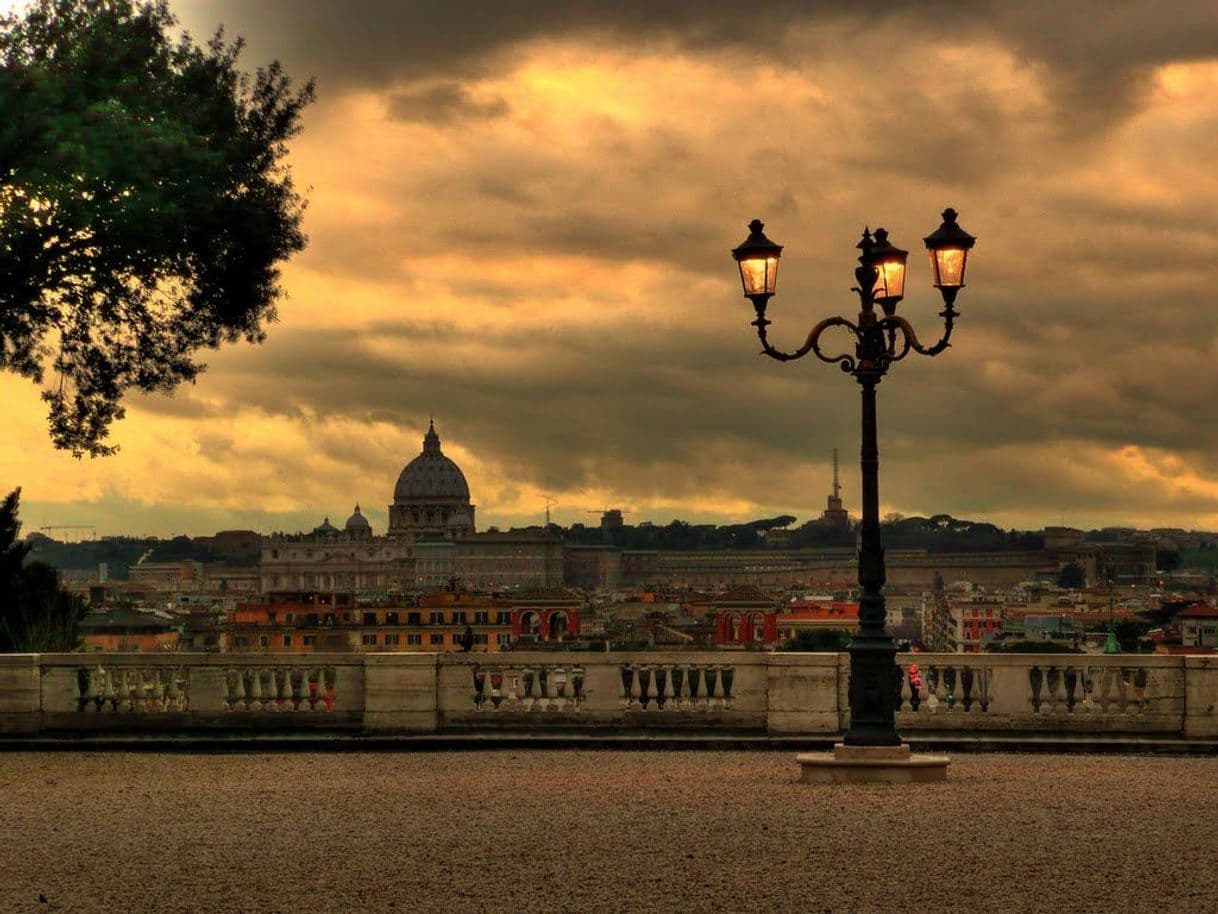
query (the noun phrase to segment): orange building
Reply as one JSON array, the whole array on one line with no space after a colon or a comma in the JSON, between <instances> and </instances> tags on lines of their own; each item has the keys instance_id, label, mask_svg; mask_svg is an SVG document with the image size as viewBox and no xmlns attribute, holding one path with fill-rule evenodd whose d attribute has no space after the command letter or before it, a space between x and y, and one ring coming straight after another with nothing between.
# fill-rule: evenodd
<instances>
[{"instance_id":1,"label":"orange building","mask_svg":"<svg viewBox=\"0 0 1218 914\"><path fill-rule=\"evenodd\" d=\"M228 614L221 641L223 650L285 652L341 651L390 652L438 652L463 650L468 630L472 651L497 652L513 643L513 621L511 608L483 595L448 591L422 596L417 606L385 605L357 605L349 594L271 593L266 603L243 603Z\"/></svg>"},{"instance_id":2,"label":"orange building","mask_svg":"<svg viewBox=\"0 0 1218 914\"><path fill-rule=\"evenodd\" d=\"M84 650L94 652L131 652L174 651L178 649L179 629L172 620L163 615L121 607L104 611L90 612L81 622L79 628Z\"/></svg>"}]
</instances>

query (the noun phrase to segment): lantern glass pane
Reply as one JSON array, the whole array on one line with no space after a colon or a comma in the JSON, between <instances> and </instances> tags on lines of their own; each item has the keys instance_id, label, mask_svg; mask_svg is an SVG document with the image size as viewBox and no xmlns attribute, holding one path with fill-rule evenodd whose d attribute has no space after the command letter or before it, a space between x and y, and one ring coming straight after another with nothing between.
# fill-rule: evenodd
<instances>
[{"instance_id":1,"label":"lantern glass pane","mask_svg":"<svg viewBox=\"0 0 1218 914\"><path fill-rule=\"evenodd\" d=\"M739 265L744 292L746 296L765 294L774 294L778 261L777 257L749 258L739 261Z\"/></svg>"},{"instance_id":2,"label":"lantern glass pane","mask_svg":"<svg viewBox=\"0 0 1218 914\"><path fill-rule=\"evenodd\" d=\"M967 250L960 248L944 248L930 252L935 281L935 287L960 287L964 285L964 275L967 256Z\"/></svg>"},{"instance_id":3,"label":"lantern glass pane","mask_svg":"<svg viewBox=\"0 0 1218 914\"><path fill-rule=\"evenodd\" d=\"M905 264L903 259L899 260L895 259L881 262L875 265L878 272L878 276L874 290L874 296L876 300L898 300L904 296Z\"/></svg>"}]
</instances>

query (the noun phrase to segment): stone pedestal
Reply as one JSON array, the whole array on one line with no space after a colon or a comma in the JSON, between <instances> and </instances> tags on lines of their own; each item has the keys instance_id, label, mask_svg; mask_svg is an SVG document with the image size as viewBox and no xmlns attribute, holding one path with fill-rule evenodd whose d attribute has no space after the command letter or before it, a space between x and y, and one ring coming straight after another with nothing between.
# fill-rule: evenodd
<instances>
[{"instance_id":1,"label":"stone pedestal","mask_svg":"<svg viewBox=\"0 0 1218 914\"><path fill-rule=\"evenodd\" d=\"M840 743L835 745L833 754L813 753L796 755L796 759L801 767L801 781L805 783L828 783L843 784L884 783L893 784L939 782L946 781L949 760L946 756L912 755L908 745L881 747L848 746Z\"/></svg>"}]
</instances>

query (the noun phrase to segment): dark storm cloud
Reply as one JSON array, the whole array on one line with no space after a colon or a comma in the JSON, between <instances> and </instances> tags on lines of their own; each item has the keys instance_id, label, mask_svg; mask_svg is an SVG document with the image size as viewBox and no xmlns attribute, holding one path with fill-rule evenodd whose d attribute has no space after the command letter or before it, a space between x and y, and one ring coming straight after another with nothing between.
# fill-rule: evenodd
<instances>
[{"instance_id":1,"label":"dark storm cloud","mask_svg":"<svg viewBox=\"0 0 1218 914\"><path fill-rule=\"evenodd\" d=\"M686 2L571 0L558 4L524 0L434 2L430 0L348 0L339 6L325 0L283 0L251 4L242 0L210 0L191 7L188 25L203 31L220 21L249 38L256 49L283 57L290 67L318 73L324 84L368 87L440 77L460 79L491 74L510 60L522 43L543 38L600 38L634 47L672 46L693 53L729 52L743 55L741 77L747 78L747 63L813 61L820 49L805 33L791 40L799 26L829 23L846 27L859 37L892 23L895 38L935 43L971 38L991 40L1012 48L1028 61L1046 66L1054 78L1061 124L1068 133L1086 133L1110 123L1137 102L1151 68L1166 62L1207 58L1218 54L1218 16L1212 2L1131 0L1078 0L1074 2L993 0L964 4L942 0L910 0L884 3L841 0L757 0L746 5L726 0ZM897 95L909 87L892 86Z\"/></svg>"},{"instance_id":2,"label":"dark storm cloud","mask_svg":"<svg viewBox=\"0 0 1218 914\"><path fill-rule=\"evenodd\" d=\"M459 83L447 82L442 84L414 90L393 93L388 99L388 113L392 119L408 122L423 122L438 125L449 125L460 121L490 119L506 115L510 109L507 101L501 96L483 100L475 97Z\"/></svg>"},{"instance_id":3,"label":"dark storm cloud","mask_svg":"<svg viewBox=\"0 0 1218 914\"><path fill-rule=\"evenodd\" d=\"M291 416L303 403L319 414L418 428L431 411L461 446L498 466L505 477L560 491L603 486L639 497L658 494L694 499L717 486L759 503L811 510L819 499L817 492L785 487L783 481L809 460L820 463L834 447L857 440L854 384L825 365L780 366L758 360L743 321L738 335L700 329L658 332L645 327L465 330L430 325L387 323L363 331L306 331L280 334L253 358L229 356L223 369L223 390L236 403ZM1104 351L1104 334L1096 333L1085 374L1058 351L980 352L977 338L929 366L915 362L897 367L898 380L882 389L885 460L899 467L895 491L906 474L920 472L913 490L927 511L965 502L977 510L1051 508L1068 491L1095 507L1114 495L1111 475L1090 490L1065 477L1062 467L1037 460L1047 442L1081 442L1110 453L1135 440L1146 447L1171 447L1205 469L1217 469L1218 435L1207 420L1218 371L1203 352L1176 352L1167 366L1155 348ZM1021 365L1015 389L992 378L987 364L1009 359ZM958 492L961 477L990 480L967 497Z\"/></svg>"}]
</instances>

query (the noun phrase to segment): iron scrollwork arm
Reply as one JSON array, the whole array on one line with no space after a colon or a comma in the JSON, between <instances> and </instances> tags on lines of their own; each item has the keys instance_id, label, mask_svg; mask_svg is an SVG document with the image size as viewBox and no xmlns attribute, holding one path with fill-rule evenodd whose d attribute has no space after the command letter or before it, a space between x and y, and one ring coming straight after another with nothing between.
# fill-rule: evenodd
<instances>
[{"instance_id":1,"label":"iron scrollwork arm","mask_svg":"<svg viewBox=\"0 0 1218 914\"><path fill-rule=\"evenodd\" d=\"M939 314L944 320L944 332L939 341L928 347L921 344L912 325L906 319L894 315L884 317L877 326L888 331L890 336L894 330L899 330L903 338L903 344L899 351L890 351L888 361L893 362L899 361L912 350L927 356L936 356L950 347L950 339L957 314L950 306Z\"/></svg>"},{"instance_id":2,"label":"iron scrollwork arm","mask_svg":"<svg viewBox=\"0 0 1218 914\"><path fill-rule=\"evenodd\" d=\"M770 322L763 317L754 322L763 348L761 353L779 361L792 361L803 357L810 352L823 362L839 365L842 371L848 373L854 371L856 364L855 357L845 353L829 356L820 349L820 340L823 333L830 328L837 326L846 327L857 339L861 338L859 327L845 318L839 316L823 320L813 327L804 344L793 352L788 353L773 347L768 341L766 328Z\"/></svg>"}]
</instances>

